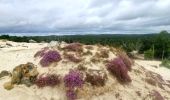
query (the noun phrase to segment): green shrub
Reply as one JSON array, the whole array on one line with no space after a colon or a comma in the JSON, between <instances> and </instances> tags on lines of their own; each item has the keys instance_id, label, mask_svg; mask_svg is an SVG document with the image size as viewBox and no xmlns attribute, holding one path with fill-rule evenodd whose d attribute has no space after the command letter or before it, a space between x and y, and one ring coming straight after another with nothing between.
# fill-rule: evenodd
<instances>
[{"instance_id":1,"label":"green shrub","mask_svg":"<svg viewBox=\"0 0 170 100\"><path fill-rule=\"evenodd\" d=\"M154 53L153 50L150 49L150 50L145 51L144 54L144 58L148 60L151 59L155 58L154 57Z\"/></svg>"},{"instance_id":2,"label":"green shrub","mask_svg":"<svg viewBox=\"0 0 170 100\"><path fill-rule=\"evenodd\" d=\"M166 59L164 60L162 60L161 66L163 66L170 69L170 60Z\"/></svg>"}]
</instances>

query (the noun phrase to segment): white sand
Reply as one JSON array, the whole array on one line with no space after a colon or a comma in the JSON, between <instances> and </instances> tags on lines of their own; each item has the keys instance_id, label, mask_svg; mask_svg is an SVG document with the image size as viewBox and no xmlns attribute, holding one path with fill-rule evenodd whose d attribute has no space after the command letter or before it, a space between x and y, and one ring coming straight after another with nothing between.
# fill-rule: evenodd
<instances>
[{"instance_id":1,"label":"white sand","mask_svg":"<svg viewBox=\"0 0 170 100\"><path fill-rule=\"evenodd\" d=\"M153 61L141 60L137 60L134 62L137 62L135 63L141 66L142 66L148 70L152 71L159 74L166 80L170 80L170 69L165 68L167 67L160 66L161 62L162 61Z\"/></svg>"},{"instance_id":2,"label":"white sand","mask_svg":"<svg viewBox=\"0 0 170 100\"><path fill-rule=\"evenodd\" d=\"M132 78L132 82L126 85L123 85L118 82L115 77L111 76L108 72L108 80L106 84L106 86L97 88L89 87L84 86L82 89L84 92L80 93L80 100L134 100L143 100L145 97L146 99L147 100L151 100L146 96L153 90L157 90L165 99L166 100L170 99L170 87L169 87L165 85L162 86L166 89L163 89L157 86L153 86L147 83L144 79L146 78L146 74L148 71L152 71L157 73L161 75L165 80L170 80L170 70L166 68L162 67L159 67L160 62L158 61L150 61L136 60L132 70L129 74ZM9 43L13 45L13 47L10 47L0 48L0 71L5 70L12 71L13 68L18 65L23 64L30 62L34 63L38 67L38 71L41 73L55 73L60 74L64 76L68 72L70 68L73 68L78 65L71 62L65 63L64 64L61 60L55 67L42 68L39 64L39 59L36 59L33 57L36 52L42 48L47 46L47 44L29 43L18 43L7 41ZM47 87L41 89L37 88L37 86L26 87L25 85L15 85L14 89L8 91L3 88L3 84L8 81L9 81L10 77L4 77L0 79L0 100L66 100L65 93L65 89L63 85L54 87L55 88ZM90 62L90 56L85 56L83 57L85 60L83 64L88 68L91 69L106 70L105 66L102 62L95 64ZM116 57L112 52L109 52L109 59L112 59ZM93 51L92 49L93 55L97 52L98 52L98 48L99 47L95 46ZM7 43L5 42L0 41L0 46L1 44L5 45ZM137 95L136 91L140 91L141 95L142 96ZM158 68L152 67L154 66L158 66ZM120 95L117 98L116 95Z\"/></svg>"}]
</instances>

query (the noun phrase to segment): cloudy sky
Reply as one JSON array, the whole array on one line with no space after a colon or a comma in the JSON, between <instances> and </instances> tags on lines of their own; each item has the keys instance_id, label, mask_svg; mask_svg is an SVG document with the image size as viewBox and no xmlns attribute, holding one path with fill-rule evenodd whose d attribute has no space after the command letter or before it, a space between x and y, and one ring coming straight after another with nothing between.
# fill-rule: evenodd
<instances>
[{"instance_id":1,"label":"cloudy sky","mask_svg":"<svg viewBox=\"0 0 170 100\"><path fill-rule=\"evenodd\" d=\"M111 34L118 33L149 33L158 32L162 30L166 30L170 31L170 0L0 0L0 33L28 33L32 32L41 33L54 33L58 34L67 33L76 33L80 34L93 33L113 33Z\"/></svg>"}]
</instances>

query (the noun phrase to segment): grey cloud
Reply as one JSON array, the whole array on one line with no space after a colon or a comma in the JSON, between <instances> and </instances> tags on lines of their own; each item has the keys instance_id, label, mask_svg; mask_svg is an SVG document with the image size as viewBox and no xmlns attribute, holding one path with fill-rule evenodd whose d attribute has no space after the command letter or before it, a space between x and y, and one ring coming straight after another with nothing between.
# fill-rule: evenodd
<instances>
[{"instance_id":1,"label":"grey cloud","mask_svg":"<svg viewBox=\"0 0 170 100\"><path fill-rule=\"evenodd\" d=\"M129 32L135 33L139 33L137 32L144 33L157 32L163 30L169 30L170 26L170 9L169 11L170 4L170 0L40 0L42 1L36 0L0 0L0 32L83 32L81 33L88 32L86 33L95 32L108 32L113 33L117 32L118 33L124 32L131 33Z\"/></svg>"}]
</instances>

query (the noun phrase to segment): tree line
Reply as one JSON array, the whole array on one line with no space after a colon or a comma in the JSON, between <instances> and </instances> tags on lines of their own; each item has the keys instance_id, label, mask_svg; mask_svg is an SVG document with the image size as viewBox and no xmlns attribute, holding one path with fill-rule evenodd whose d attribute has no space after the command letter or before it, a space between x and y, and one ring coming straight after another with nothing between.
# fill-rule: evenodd
<instances>
[{"instance_id":1,"label":"tree line","mask_svg":"<svg viewBox=\"0 0 170 100\"><path fill-rule=\"evenodd\" d=\"M134 50L139 52L140 53L144 53L149 59L154 58L159 59L170 58L170 34L166 31L161 31L160 33L150 34L109 34L91 35L71 35L57 36L53 35L49 36L16 36L2 35L1 34L0 39L6 39L11 41L20 42L29 42L31 39L36 41L37 42L42 42L59 41L64 41L68 43L78 42L86 44L96 44L107 45L116 47L120 47L127 51L128 52L134 51Z\"/></svg>"}]
</instances>

